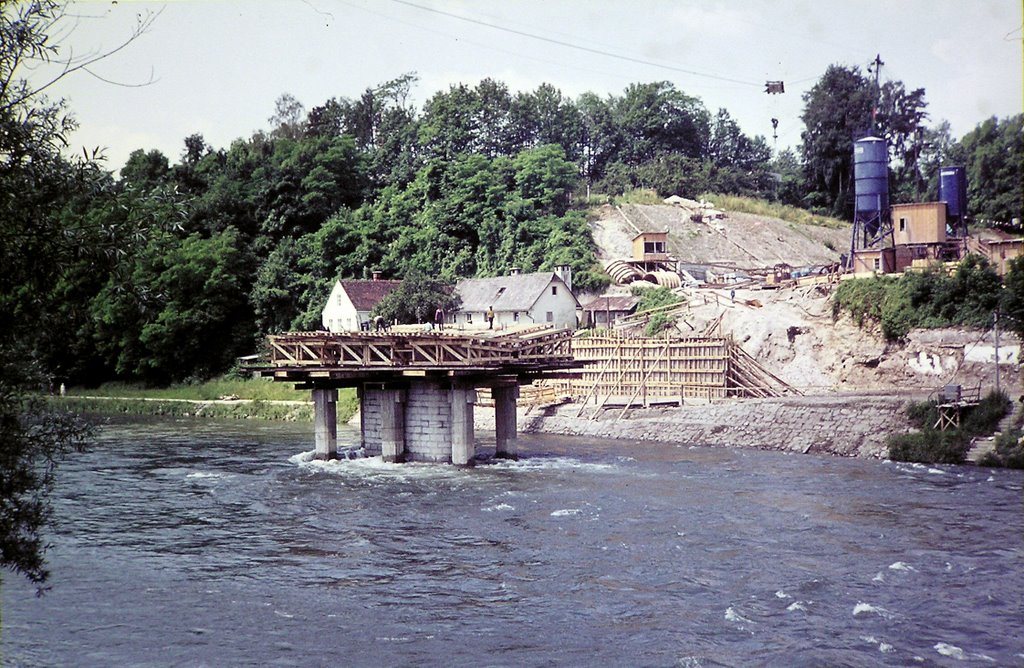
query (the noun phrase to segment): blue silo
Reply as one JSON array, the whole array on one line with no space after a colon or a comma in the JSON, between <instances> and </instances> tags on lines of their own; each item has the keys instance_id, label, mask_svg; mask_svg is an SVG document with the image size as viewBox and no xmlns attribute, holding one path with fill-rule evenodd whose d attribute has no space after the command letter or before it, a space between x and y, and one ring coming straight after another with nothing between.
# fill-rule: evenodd
<instances>
[{"instance_id":1,"label":"blue silo","mask_svg":"<svg viewBox=\"0 0 1024 668\"><path fill-rule=\"evenodd\" d=\"M966 215L967 211L966 174L964 168L959 166L950 166L940 168L939 191L939 200L947 203L947 216L960 218Z\"/></svg>"},{"instance_id":2,"label":"blue silo","mask_svg":"<svg viewBox=\"0 0 1024 668\"><path fill-rule=\"evenodd\" d=\"M869 136L856 141L854 147L855 218L866 220L880 215L889 208L888 165L887 147L884 140L876 137Z\"/></svg>"}]
</instances>

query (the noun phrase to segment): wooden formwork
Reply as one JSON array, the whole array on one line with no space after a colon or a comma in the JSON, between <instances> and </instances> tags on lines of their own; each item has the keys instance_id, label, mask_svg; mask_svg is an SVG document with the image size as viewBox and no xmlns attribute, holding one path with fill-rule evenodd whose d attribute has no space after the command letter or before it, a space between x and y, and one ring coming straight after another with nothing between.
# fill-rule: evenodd
<instances>
[{"instance_id":1,"label":"wooden formwork","mask_svg":"<svg viewBox=\"0 0 1024 668\"><path fill-rule=\"evenodd\" d=\"M572 344L575 360L585 365L581 374L571 381L571 394L585 406L591 400L602 405L647 406L653 403L683 403L689 400L714 400L734 396L759 397L778 396L795 390L762 367L729 338L709 336L684 338L662 337L631 337L609 332L603 335L577 336Z\"/></svg>"},{"instance_id":2,"label":"wooden formwork","mask_svg":"<svg viewBox=\"0 0 1024 668\"><path fill-rule=\"evenodd\" d=\"M613 334L605 336L576 337L573 346L574 359L586 365L578 380L573 380L573 394L586 400L599 397L618 403L623 400L630 404L637 400L644 405L665 401L681 402L687 399L719 399L727 396L731 341L724 338L667 338L618 336Z\"/></svg>"}]
</instances>

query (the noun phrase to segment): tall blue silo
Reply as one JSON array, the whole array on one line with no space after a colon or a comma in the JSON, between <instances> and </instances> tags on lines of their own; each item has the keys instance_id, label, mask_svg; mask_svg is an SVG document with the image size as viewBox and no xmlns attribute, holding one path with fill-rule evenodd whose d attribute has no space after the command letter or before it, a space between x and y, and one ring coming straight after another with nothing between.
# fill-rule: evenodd
<instances>
[{"instance_id":1,"label":"tall blue silo","mask_svg":"<svg viewBox=\"0 0 1024 668\"><path fill-rule=\"evenodd\" d=\"M863 221L882 216L889 208L888 159L886 142L880 138L869 136L856 141L854 147L855 217Z\"/></svg>"},{"instance_id":2,"label":"tall blue silo","mask_svg":"<svg viewBox=\"0 0 1024 668\"><path fill-rule=\"evenodd\" d=\"M947 203L947 216L961 218L967 214L967 197L966 174L964 168L959 166L949 166L940 168L939 191L939 200Z\"/></svg>"}]
</instances>

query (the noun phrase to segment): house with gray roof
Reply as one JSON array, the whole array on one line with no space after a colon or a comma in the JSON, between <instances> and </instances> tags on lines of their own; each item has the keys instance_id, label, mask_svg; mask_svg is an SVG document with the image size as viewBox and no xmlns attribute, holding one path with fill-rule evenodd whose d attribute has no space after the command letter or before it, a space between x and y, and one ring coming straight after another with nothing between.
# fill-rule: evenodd
<instances>
[{"instance_id":1,"label":"house with gray roof","mask_svg":"<svg viewBox=\"0 0 1024 668\"><path fill-rule=\"evenodd\" d=\"M571 272L568 267L559 267L554 271L523 274L515 271L507 276L461 280L456 286L456 291L461 300L461 308L451 319L456 326L470 328L487 327L486 313L490 308L495 312L494 325L496 329L516 325L544 324L573 329L577 327L577 310L581 306L572 291Z\"/></svg>"}]
</instances>

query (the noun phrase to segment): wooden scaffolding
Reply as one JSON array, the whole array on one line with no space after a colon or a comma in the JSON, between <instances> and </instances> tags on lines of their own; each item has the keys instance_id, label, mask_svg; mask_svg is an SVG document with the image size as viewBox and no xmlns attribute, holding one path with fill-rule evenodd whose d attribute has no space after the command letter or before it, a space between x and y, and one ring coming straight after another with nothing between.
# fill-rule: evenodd
<instances>
[{"instance_id":1,"label":"wooden scaffolding","mask_svg":"<svg viewBox=\"0 0 1024 668\"><path fill-rule=\"evenodd\" d=\"M614 405L628 407L658 404L682 404L695 400L709 401L731 397L768 397L796 394L796 390L763 367L729 337L632 337L612 332L595 335L578 335L573 342L573 357L585 366L570 382L569 392L581 402L580 414L591 401L599 406Z\"/></svg>"}]
</instances>

